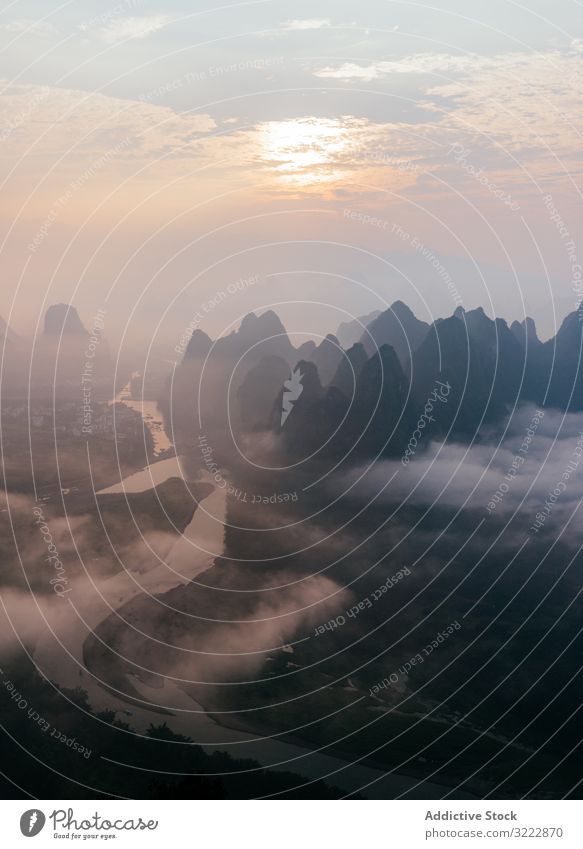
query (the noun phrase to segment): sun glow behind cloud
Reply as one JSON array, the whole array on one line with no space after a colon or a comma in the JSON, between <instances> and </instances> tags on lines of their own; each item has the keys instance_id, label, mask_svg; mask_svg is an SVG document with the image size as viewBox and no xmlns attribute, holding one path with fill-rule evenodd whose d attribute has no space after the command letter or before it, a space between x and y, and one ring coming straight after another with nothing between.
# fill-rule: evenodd
<instances>
[{"instance_id":1,"label":"sun glow behind cloud","mask_svg":"<svg viewBox=\"0 0 583 849\"><path fill-rule=\"evenodd\" d=\"M306 116L293 120L262 123L254 134L259 148L259 160L267 169L274 187L308 190L325 193L332 188L341 187L346 190L353 181L358 182L367 166L367 152L382 150L386 152L388 143L387 128L353 116L345 116L335 119Z\"/></svg>"},{"instance_id":2,"label":"sun glow behind cloud","mask_svg":"<svg viewBox=\"0 0 583 849\"><path fill-rule=\"evenodd\" d=\"M0 26L3 47L13 42L13 77L6 75L0 100L2 146L6 227L12 225L12 210L24 209L19 219L22 235L10 237L9 275L18 278L22 250L58 206L59 214L33 273L43 275L47 256L87 219L86 232L97 232L130 212L132 228L151 230L183 213L190 217L186 234L208 223L207 204L212 206L213 224L273 208L325 209L326 213L360 210L363 219L351 219L351 238L379 251L387 250L390 222L402 223L433 249L454 253L460 248L446 239L466 227L471 241L479 228L455 204L472 205L511 238L515 252L522 219L494 196L492 186L510 194L550 241L554 235L539 193L551 190L565 220L571 213L574 186L583 175L580 142L582 32L572 28L568 40L541 39L537 49L483 43L478 36L462 34L431 49L426 39L413 37L405 19L398 18L401 35L390 43L374 29L375 17L364 10L362 26L340 14L333 4L275 10L267 21L265 4L256 22L246 5L238 27L233 24L235 13L200 23L175 7L127 2L97 16L80 0L75 15L55 17L55 24L19 17ZM48 40L54 27L53 39L70 37L71 65L84 71L61 78L63 69L51 53L28 79L19 66L37 56L40 31ZM552 274L568 289L563 246L558 244ZM327 236L330 217L309 218L309 237ZM471 250L490 261L492 246L476 237ZM59 202L70 185L83 184L64 205ZM437 228L445 214L450 214L447 234ZM260 226L277 233L278 218ZM171 236L179 243L184 233L177 224ZM452 153L454 143L466 158L458 161ZM106 208L99 205L113 191Z\"/></svg>"},{"instance_id":3,"label":"sun glow behind cloud","mask_svg":"<svg viewBox=\"0 0 583 849\"><path fill-rule=\"evenodd\" d=\"M338 192L344 197L378 191L382 186L386 189L402 189L417 179L418 167L412 163L411 134L406 127L374 123L359 117L345 115L335 119L312 116L305 116L292 120L262 123L251 135L257 147L257 153L267 185L276 193L301 192L329 197ZM423 143L419 133L416 144L421 147Z\"/></svg>"},{"instance_id":4,"label":"sun glow behind cloud","mask_svg":"<svg viewBox=\"0 0 583 849\"><path fill-rule=\"evenodd\" d=\"M259 133L262 159L272 165L278 179L298 186L305 186L330 182L341 178L344 172L338 166L338 162L350 146L349 129L338 120L330 120L311 117L297 120L264 123Z\"/></svg>"}]
</instances>

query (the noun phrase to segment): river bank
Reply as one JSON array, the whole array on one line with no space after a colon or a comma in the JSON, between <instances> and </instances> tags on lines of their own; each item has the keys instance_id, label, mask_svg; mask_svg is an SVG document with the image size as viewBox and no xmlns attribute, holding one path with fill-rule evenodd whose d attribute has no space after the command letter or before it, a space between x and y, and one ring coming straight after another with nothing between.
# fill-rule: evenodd
<instances>
[{"instance_id":1,"label":"river bank","mask_svg":"<svg viewBox=\"0 0 583 849\"><path fill-rule=\"evenodd\" d=\"M185 585L211 566L224 549L224 523L226 519L227 498L224 490L215 487L195 512L191 522L161 563L138 576L125 570L107 581L91 594L82 608L71 606L68 618L64 621L61 613L60 628L71 663L51 663L51 653L40 649L36 656L40 666L50 674L50 678L61 686L80 686L88 692L89 702L94 710L112 710L125 716L132 727L142 734L159 717L164 719L175 733L182 734L203 747L206 752L226 751L234 757L253 759L266 768L296 772L310 782L322 779L341 788L346 795L358 794L364 786L368 788L361 794L369 798L393 798L407 792L409 798L441 798L448 789L440 785L416 780L417 776L404 773L390 773L371 762L353 763L347 755L334 747L321 752L308 747L305 741L292 735L271 736L258 727L235 718L213 715L173 681L165 679L162 687L148 685L134 676L126 679L128 690L134 692L138 698L124 698L124 693L108 686L107 674L114 670L93 668L86 661L84 650L85 641L107 618L120 616L119 611L131 600L149 599L181 585ZM170 477L185 477L181 457L171 457L157 461L114 484L99 491L98 495L145 492L161 484Z\"/></svg>"}]
</instances>

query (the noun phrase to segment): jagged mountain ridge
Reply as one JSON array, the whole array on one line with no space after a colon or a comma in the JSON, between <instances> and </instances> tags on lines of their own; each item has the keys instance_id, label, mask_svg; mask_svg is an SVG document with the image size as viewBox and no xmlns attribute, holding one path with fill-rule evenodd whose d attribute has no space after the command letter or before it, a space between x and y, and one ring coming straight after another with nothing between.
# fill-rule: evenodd
<instances>
[{"instance_id":1,"label":"jagged mountain ridge","mask_svg":"<svg viewBox=\"0 0 583 849\"><path fill-rule=\"evenodd\" d=\"M246 316L238 329L213 343L202 331L194 332L181 368L191 369L183 389L191 394L198 358L209 356L206 367L211 401L213 426L221 428L223 419L229 417L243 428L274 430L289 448L295 443L316 450L325 443L347 450L353 439L370 451L397 449L439 380L448 383L451 393L431 431L433 435L449 433L462 439L476 433L482 424L496 422L519 402L528 401L571 410L583 410L583 376L579 367L583 326L576 312L567 317L555 338L544 343L538 339L534 322L529 317L510 326L503 318L490 319L482 308L466 311L459 306L450 318L436 319L431 325L420 321L404 303L398 302L374 318L362 340L346 350L331 333L318 344L308 342L295 349L275 312ZM283 437L277 413L281 406L283 381L298 367L305 387L286 423ZM399 422L403 422L401 437L389 435ZM226 408L222 396L228 383L232 385Z\"/></svg>"},{"instance_id":2,"label":"jagged mountain ridge","mask_svg":"<svg viewBox=\"0 0 583 849\"><path fill-rule=\"evenodd\" d=\"M388 344L394 349L403 367L406 368L413 354L422 343L429 330L429 325L425 322L418 319L406 304L401 301L397 301L373 320L362 334L360 341L368 354L370 356L383 345Z\"/></svg>"}]
</instances>

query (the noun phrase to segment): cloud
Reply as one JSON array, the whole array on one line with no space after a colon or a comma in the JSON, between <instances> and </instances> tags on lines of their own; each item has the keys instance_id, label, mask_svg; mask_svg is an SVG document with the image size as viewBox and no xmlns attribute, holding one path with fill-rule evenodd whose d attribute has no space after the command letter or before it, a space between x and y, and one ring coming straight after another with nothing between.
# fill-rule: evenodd
<instances>
[{"instance_id":1,"label":"cloud","mask_svg":"<svg viewBox=\"0 0 583 849\"><path fill-rule=\"evenodd\" d=\"M364 66L353 63L345 63L338 68L326 67L315 71L314 75L320 78L330 79L371 81L377 79L381 76L378 65L370 65Z\"/></svg>"},{"instance_id":2,"label":"cloud","mask_svg":"<svg viewBox=\"0 0 583 849\"><path fill-rule=\"evenodd\" d=\"M23 19L18 19L0 25L0 31L12 34L29 34L44 37L51 37L58 34L57 28L52 24L46 21L41 20Z\"/></svg>"},{"instance_id":3,"label":"cloud","mask_svg":"<svg viewBox=\"0 0 583 849\"><path fill-rule=\"evenodd\" d=\"M167 26L172 21L172 17L168 15L151 15L153 16L131 17L121 18L113 21L107 26L102 28L99 32L99 37L108 44L114 44L125 41L135 39L143 39Z\"/></svg>"},{"instance_id":4,"label":"cloud","mask_svg":"<svg viewBox=\"0 0 583 849\"><path fill-rule=\"evenodd\" d=\"M297 31L316 30L328 27L332 24L330 19L297 19L295 20L290 20L283 23L281 28L287 31Z\"/></svg>"},{"instance_id":5,"label":"cloud","mask_svg":"<svg viewBox=\"0 0 583 849\"><path fill-rule=\"evenodd\" d=\"M510 153L513 157L528 158L529 167L538 180L556 176L556 164L549 152L562 159L564 167L573 175L580 173L580 140L577 128L581 111L581 56L579 44L574 42L565 48L538 53L514 52L489 55L475 54L418 53L391 60L367 62L341 62L312 67L314 77L345 82L387 84L402 87L402 77L407 77L407 93L431 118L423 123L414 115L415 130L429 129L434 143L449 145L454 132L458 141L469 149L487 148L489 161L485 164L493 174L498 167L508 170ZM510 186L513 181L524 190L524 173L516 168L513 173L507 173L505 180ZM436 170L448 169L450 163L443 160L434 166ZM412 96L408 87L415 84L417 78L417 92ZM458 168L451 172L460 176Z\"/></svg>"},{"instance_id":6,"label":"cloud","mask_svg":"<svg viewBox=\"0 0 583 849\"><path fill-rule=\"evenodd\" d=\"M352 79L365 80L369 81L382 78L394 74L424 74L464 72L469 72L475 69L478 63L481 67L496 67L499 57L479 57L472 55L464 55L428 54L417 54L394 61L381 61L370 63L364 65L355 63L347 62L335 68L329 66L315 70L314 75L321 78Z\"/></svg>"},{"instance_id":7,"label":"cloud","mask_svg":"<svg viewBox=\"0 0 583 849\"><path fill-rule=\"evenodd\" d=\"M169 108L148 102L147 93L137 102L73 89L27 85L6 85L0 99L0 108L4 114L13 116L4 140L4 151L9 155L18 155L42 136L43 155L47 158L71 149L62 168L77 167L80 160L92 164L110 151L129 152L130 156L156 157L170 151L188 158L194 151L198 138L217 127L215 121L208 115L182 115ZM125 140L123 151L118 145ZM78 140L77 146L71 143L73 139Z\"/></svg>"},{"instance_id":8,"label":"cloud","mask_svg":"<svg viewBox=\"0 0 583 849\"><path fill-rule=\"evenodd\" d=\"M391 490L385 489L380 499L387 502L456 510L462 507L476 511L485 520L509 520L526 534L551 494L559 487L559 496L553 497L549 515L541 532L561 535L563 543L579 545L577 529L568 521L583 497L583 462L578 445L582 435L583 420L580 414L564 414L549 408L535 425L536 408L530 405L522 405L513 416L503 440L499 445L494 433L480 433L481 440L469 447L455 443L429 443L407 468L404 475L399 461L387 461L375 465L351 491L359 499L373 500L386 486L386 480L391 479ZM356 480L358 473L352 472L333 487L335 492ZM514 535L508 535L509 540L514 541Z\"/></svg>"}]
</instances>

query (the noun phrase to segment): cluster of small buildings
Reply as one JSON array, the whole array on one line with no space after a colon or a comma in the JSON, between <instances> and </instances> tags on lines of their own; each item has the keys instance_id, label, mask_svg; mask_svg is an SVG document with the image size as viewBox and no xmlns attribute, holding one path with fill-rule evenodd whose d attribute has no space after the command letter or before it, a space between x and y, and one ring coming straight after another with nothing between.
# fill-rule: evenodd
<instances>
[{"instance_id":1,"label":"cluster of small buildings","mask_svg":"<svg viewBox=\"0 0 583 849\"><path fill-rule=\"evenodd\" d=\"M121 403L95 402L91 412L90 425L87 424L87 414L81 409L79 404L72 401L59 402L55 410L49 402L33 403L30 407L25 403L21 401L2 405L1 414L4 421L20 425L28 431L29 426L31 429L54 430L57 434L86 438L90 436L119 440L143 436L143 422L140 414Z\"/></svg>"}]
</instances>

